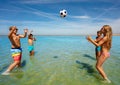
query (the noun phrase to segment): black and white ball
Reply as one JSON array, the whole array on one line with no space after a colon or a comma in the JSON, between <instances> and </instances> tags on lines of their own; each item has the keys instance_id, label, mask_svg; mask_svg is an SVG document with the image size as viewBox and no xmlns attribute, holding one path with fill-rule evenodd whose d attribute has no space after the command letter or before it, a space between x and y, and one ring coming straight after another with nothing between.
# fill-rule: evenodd
<instances>
[{"instance_id":1,"label":"black and white ball","mask_svg":"<svg viewBox=\"0 0 120 85\"><path fill-rule=\"evenodd\" d=\"M63 18L67 16L67 11L64 9L60 11L60 16L63 17Z\"/></svg>"}]
</instances>

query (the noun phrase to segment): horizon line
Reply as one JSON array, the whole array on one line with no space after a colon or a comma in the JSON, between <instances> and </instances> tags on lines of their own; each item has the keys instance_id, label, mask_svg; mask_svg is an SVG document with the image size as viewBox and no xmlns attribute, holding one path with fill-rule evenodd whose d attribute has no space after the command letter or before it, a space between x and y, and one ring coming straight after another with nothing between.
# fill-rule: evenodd
<instances>
[{"instance_id":1,"label":"horizon line","mask_svg":"<svg viewBox=\"0 0 120 85\"><path fill-rule=\"evenodd\" d=\"M95 36L97 34L86 34L74 35L58 35L60 34L56 35L44 35L36 34L32 34L35 36L87 36L88 35ZM112 35L114 36L120 36L120 33L116 33L114 34ZM7 36L6 34L2 34L2 35L0 33L0 36Z\"/></svg>"}]
</instances>

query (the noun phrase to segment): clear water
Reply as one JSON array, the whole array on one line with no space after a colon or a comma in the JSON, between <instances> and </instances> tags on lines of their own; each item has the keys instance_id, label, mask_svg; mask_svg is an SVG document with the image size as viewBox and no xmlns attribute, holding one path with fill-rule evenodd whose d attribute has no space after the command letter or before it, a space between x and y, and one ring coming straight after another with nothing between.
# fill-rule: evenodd
<instances>
[{"instance_id":1,"label":"clear water","mask_svg":"<svg viewBox=\"0 0 120 85\"><path fill-rule=\"evenodd\" d=\"M13 70L11 75L7 76L4 76L0 75L0 85L120 85L120 64L120 37L118 36L114 36L113 39L113 45L111 51L111 57L105 62L103 66L105 71L108 76L108 78L113 82L110 84L106 84L108 83L103 82L101 77L95 68L95 64L96 62L94 49L95 47L85 39L85 36L36 36L37 41L34 43L35 51L35 56L31 57L29 55L28 51L28 47L27 38L21 40L22 47L23 51L22 64L22 68L20 69L15 69ZM10 43L7 37L8 36L0 36L0 74L8 68L8 67L12 61L12 59L10 55ZM95 38L94 35L93 38Z\"/></svg>"}]
</instances>

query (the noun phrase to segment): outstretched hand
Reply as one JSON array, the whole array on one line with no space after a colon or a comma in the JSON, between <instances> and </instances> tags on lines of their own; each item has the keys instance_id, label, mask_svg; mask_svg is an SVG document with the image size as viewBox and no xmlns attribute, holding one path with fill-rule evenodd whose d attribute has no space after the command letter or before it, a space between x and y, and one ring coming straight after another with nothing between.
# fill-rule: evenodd
<instances>
[{"instance_id":1,"label":"outstretched hand","mask_svg":"<svg viewBox=\"0 0 120 85\"><path fill-rule=\"evenodd\" d=\"M89 35L85 38L89 41L91 41L92 37L91 39L91 35L90 37Z\"/></svg>"},{"instance_id":2,"label":"outstretched hand","mask_svg":"<svg viewBox=\"0 0 120 85\"><path fill-rule=\"evenodd\" d=\"M25 31L27 34L28 30L29 29L24 29L24 33Z\"/></svg>"},{"instance_id":3,"label":"outstretched hand","mask_svg":"<svg viewBox=\"0 0 120 85\"><path fill-rule=\"evenodd\" d=\"M34 31L32 30L28 33L30 34Z\"/></svg>"},{"instance_id":4,"label":"outstretched hand","mask_svg":"<svg viewBox=\"0 0 120 85\"><path fill-rule=\"evenodd\" d=\"M36 41L36 38L34 36L33 40Z\"/></svg>"}]
</instances>

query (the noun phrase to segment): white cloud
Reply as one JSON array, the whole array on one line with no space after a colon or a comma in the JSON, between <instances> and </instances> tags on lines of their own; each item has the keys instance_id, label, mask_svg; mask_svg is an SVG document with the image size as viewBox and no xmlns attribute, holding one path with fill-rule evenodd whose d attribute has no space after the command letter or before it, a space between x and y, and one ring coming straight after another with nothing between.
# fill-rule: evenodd
<instances>
[{"instance_id":1,"label":"white cloud","mask_svg":"<svg viewBox=\"0 0 120 85\"><path fill-rule=\"evenodd\" d=\"M10 8L0 8L1 11L9 12L10 13L14 12L15 13L27 13L30 14L28 15L33 14L37 16L45 17L50 19L57 20L61 18L58 18L59 14L60 13L56 14L58 13L50 13L44 12L40 10L34 8L24 5L21 7L16 6L12 6L12 8L8 9ZM11 5L12 5L12 4L11 3Z\"/></svg>"},{"instance_id":2,"label":"white cloud","mask_svg":"<svg viewBox=\"0 0 120 85\"><path fill-rule=\"evenodd\" d=\"M103 16L107 16L104 14L111 13L111 11L115 8L117 8L115 7L119 5L119 3L116 3L114 4L108 8L103 8L101 9L105 11L103 12L102 12L95 18L93 19L96 20L102 17Z\"/></svg>"},{"instance_id":3,"label":"white cloud","mask_svg":"<svg viewBox=\"0 0 120 85\"><path fill-rule=\"evenodd\" d=\"M120 35L120 19L118 19L110 23L110 24L112 27L114 33L119 33Z\"/></svg>"},{"instance_id":4,"label":"white cloud","mask_svg":"<svg viewBox=\"0 0 120 85\"><path fill-rule=\"evenodd\" d=\"M81 2L90 1L88 0L22 0L18 1L14 1L13 3L17 2L25 4L46 4L55 3L59 3L72 2Z\"/></svg>"},{"instance_id":5,"label":"white cloud","mask_svg":"<svg viewBox=\"0 0 120 85\"><path fill-rule=\"evenodd\" d=\"M34 31L35 34L46 35L55 35L53 34L58 35L81 35L96 34L96 31L101 29L102 26L107 24L111 26L113 30L113 33L120 33L120 27L119 22L120 24L120 19L115 20L105 19L105 21L99 22L93 21L95 22L90 21L92 22L87 22L73 21L57 20L57 21L55 20L47 22L45 21L18 21L4 20L0 20L0 27L1 25L0 29L3 29L3 31L0 31L0 34L7 34L7 31L5 30L8 30L9 26L13 25L14 22L14 26L15 25L21 30L18 32L22 33L24 28L27 28Z\"/></svg>"},{"instance_id":6,"label":"white cloud","mask_svg":"<svg viewBox=\"0 0 120 85\"><path fill-rule=\"evenodd\" d=\"M72 18L83 19L89 19L91 17L89 16L83 15L85 16L72 16Z\"/></svg>"},{"instance_id":7,"label":"white cloud","mask_svg":"<svg viewBox=\"0 0 120 85\"><path fill-rule=\"evenodd\" d=\"M61 21L61 20L56 22L56 21L47 22L39 21L21 21L23 22L19 21L15 21L1 20L0 22L6 23L5 26L3 25L0 27L1 28L5 27L6 26L7 27L3 29L9 29L7 28L11 25L10 24L14 22L14 26L15 25L20 29L22 30L23 29L27 27L28 29L33 30L34 30L34 33L37 34L46 35L44 34L51 35L55 35L53 34L58 35L56 34L61 35L78 35L83 34L81 35L86 34L95 34L95 31L99 30L97 29L98 27L91 23L92 24L88 23L84 23L80 22L82 23L71 21L63 21L65 20ZM0 35L2 33L1 31Z\"/></svg>"},{"instance_id":8,"label":"white cloud","mask_svg":"<svg viewBox=\"0 0 120 85\"><path fill-rule=\"evenodd\" d=\"M14 0L10 2L15 3L17 3L15 2L26 4L46 4L57 3L61 3L74 2L101 2L114 3L116 1L112 0L17 0L19 1ZM119 0L117 1L116 2L116 3L120 1Z\"/></svg>"}]
</instances>

